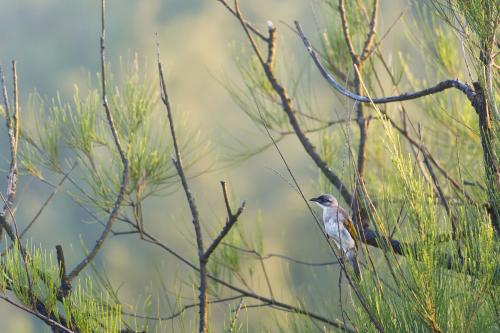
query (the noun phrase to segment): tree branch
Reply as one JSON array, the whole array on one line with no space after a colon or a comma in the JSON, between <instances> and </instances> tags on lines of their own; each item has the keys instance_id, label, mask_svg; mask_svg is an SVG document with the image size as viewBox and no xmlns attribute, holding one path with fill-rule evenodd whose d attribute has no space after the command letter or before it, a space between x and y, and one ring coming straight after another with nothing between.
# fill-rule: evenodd
<instances>
[{"instance_id":1,"label":"tree branch","mask_svg":"<svg viewBox=\"0 0 500 333\"><path fill-rule=\"evenodd\" d=\"M39 209L30 222L24 229L20 234L20 238L23 238L24 236L38 219L49 203L55 196L65 181L69 176L76 166L76 163L72 165L72 166L68 172L66 172L59 182L53 189L51 193L44 202Z\"/></svg>"},{"instance_id":2,"label":"tree branch","mask_svg":"<svg viewBox=\"0 0 500 333\"><path fill-rule=\"evenodd\" d=\"M345 5L344 0L339 0L338 3L338 7L341 19L342 30L344 35L345 42L346 42L353 64L358 64L359 62L359 57L356 52L353 45L351 36L349 30L349 26L345 9ZM300 34L300 29L299 32Z\"/></svg>"},{"instance_id":3,"label":"tree branch","mask_svg":"<svg viewBox=\"0 0 500 333\"><path fill-rule=\"evenodd\" d=\"M221 184L225 203L228 215L224 227L205 252L203 256L207 262L212 253L218 246L223 239L229 232L238 220L239 217L243 211L245 206L245 202L242 203L235 214L232 213L229 203L228 198L226 183L223 181L221 181Z\"/></svg>"},{"instance_id":4,"label":"tree branch","mask_svg":"<svg viewBox=\"0 0 500 333\"><path fill-rule=\"evenodd\" d=\"M336 265L340 263L338 261L318 262L318 263L301 260L296 259L286 255L270 253L268 254L262 254L257 251L253 249L247 249L236 246L232 244L222 242L223 245L237 250L243 253L250 254L255 256L259 259L265 260L273 258L278 258L286 260L295 263L307 266L316 267Z\"/></svg>"},{"instance_id":5,"label":"tree branch","mask_svg":"<svg viewBox=\"0 0 500 333\"><path fill-rule=\"evenodd\" d=\"M256 35L259 36L262 40L266 40L267 38L259 31L252 25L247 21L245 21L245 24L248 28L250 30ZM234 16L237 17L237 12L224 0L216 0L220 3Z\"/></svg>"},{"instance_id":6,"label":"tree branch","mask_svg":"<svg viewBox=\"0 0 500 333\"><path fill-rule=\"evenodd\" d=\"M68 296L72 289L71 282L68 278L64 256L63 249L61 245L56 245L56 253L60 271L59 275L60 277L60 285L58 291L58 298L62 300L63 299L67 296Z\"/></svg>"},{"instance_id":7,"label":"tree branch","mask_svg":"<svg viewBox=\"0 0 500 333\"><path fill-rule=\"evenodd\" d=\"M14 98L14 109L11 115L11 113L4 75L4 74L0 65L0 78L6 116L6 125L8 133L10 153L11 156L9 170L7 178L6 200L0 213L0 243L4 227L12 241L14 241L14 234L12 228L8 228L7 212L13 205L16 194L18 175L17 152L19 133L19 99L16 63L14 59L12 62L13 90Z\"/></svg>"},{"instance_id":8,"label":"tree branch","mask_svg":"<svg viewBox=\"0 0 500 333\"><path fill-rule=\"evenodd\" d=\"M160 81L161 98L165 107L170 127L170 132L174 146L175 158L171 158L175 167L179 175L184 192L191 212L197 245L199 264L200 281L199 290L199 332L204 333L208 332L208 326L207 291L207 270L206 266L208 257L205 257L204 249L199 217L199 213L193 196L190 190L184 171L182 163L181 156L177 141L172 111L167 91L161 61L160 63L159 48L157 44L158 66Z\"/></svg>"},{"instance_id":9,"label":"tree branch","mask_svg":"<svg viewBox=\"0 0 500 333\"><path fill-rule=\"evenodd\" d=\"M321 74L333 88L345 96L362 103L366 103L383 104L387 103L411 100L438 93L447 89L454 88L459 90L467 96L470 101L474 100L475 93L473 89L465 83L458 80L447 80L440 82L434 86L415 92L409 92L398 95L378 98L371 98L355 94L344 88L326 69L322 64L319 59L316 52L312 47L309 41L305 35L299 23L295 20L295 24L301 38L308 52Z\"/></svg>"},{"instance_id":10,"label":"tree branch","mask_svg":"<svg viewBox=\"0 0 500 333\"><path fill-rule=\"evenodd\" d=\"M105 0L101 0L101 33L100 44L101 66L101 75L102 101L108 123L114 140L115 146L119 153L123 167L122 177L119 192L105 227L101 235L92 249L82 261L72 270L68 276L69 281L73 280L96 256L100 250L105 240L109 234L117 217L123 201L129 178L129 162L125 152L122 147L108 102L106 88L106 71L105 48Z\"/></svg>"},{"instance_id":11,"label":"tree branch","mask_svg":"<svg viewBox=\"0 0 500 333\"><path fill-rule=\"evenodd\" d=\"M360 60L363 61L367 59L375 48L374 41L376 33L379 8L380 8L379 0L374 0L372 14L370 21L369 31L366 39L364 45L363 49L360 56Z\"/></svg>"},{"instance_id":12,"label":"tree branch","mask_svg":"<svg viewBox=\"0 0 500 333\"><path fill-rule=\"evenodd\" d=\"M27 307L12 300L6 296L0 295L0 298L12 305L26 312L31 314L40 319L52 328L53 332L57 332L76 333L77 331L70 330L58 322L47 316L41 313L39 308L37 305L37 310L33 310Z\"/></svg>"}]
</instances>

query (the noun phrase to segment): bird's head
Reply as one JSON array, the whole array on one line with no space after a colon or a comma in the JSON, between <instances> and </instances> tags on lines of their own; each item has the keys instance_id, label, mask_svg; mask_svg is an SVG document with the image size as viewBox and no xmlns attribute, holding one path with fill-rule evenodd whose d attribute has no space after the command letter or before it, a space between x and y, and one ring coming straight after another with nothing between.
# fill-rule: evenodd
<instances>
[{"instance_id":1,"label":"bird's head","mask_svg":"<svg viewBox=\"0 0 500 333\"><path fill-rule=\"evenodd\" d=\"M317 197L313 198L310 199L310 201L314 202L320 206L320 207L325 208L334 207L338 206L338 203L335 197L329 194L324 194Z\"/></svg>"}]
</instances>

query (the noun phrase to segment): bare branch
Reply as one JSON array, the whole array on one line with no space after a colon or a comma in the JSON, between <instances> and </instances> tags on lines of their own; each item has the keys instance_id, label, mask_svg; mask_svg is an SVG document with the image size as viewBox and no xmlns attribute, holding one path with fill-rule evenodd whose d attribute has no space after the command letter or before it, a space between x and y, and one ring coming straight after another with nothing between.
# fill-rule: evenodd
<instances>
[{"instance_id":1,"label":"bare branch","mask_svg":"<svg viewBox=\"0 0 500 333\"><path fill-rule=\"evenodd\" d=\"M332 320L310 311L305 310L296 306L275 300L259 295L252 291L248 291L234 285L208 273L207 274L208 278L226 288L246 297L258 300L269 304L274 308L282 311L286 311L307 316L314 319L334 327L337 327L348 331L349 332L355 332L348 328L344 327L342 322L337 319ZM145 241L154 245L157 246L171 255L181 262L195 271L200 272L200 268L177 252L157 239L145 230L143 232ZM123 220L126 222L138 231L138 227L131 221Z\"/></svg>"},{"instance_id":2,"label":"bare branch","mask_svg":"<svg viewBox=\"0 0 500 333\"><path fill-rule=\"evenodd\" d=\"M380 8L379 0L374 0L372 14L370 21L369 31L366 39L364 45L362 52L360 56L360 60L362 61L366 60L375 48L374 41L376 33L379 8Z\"/></svg>"},{"instance_id":3,"label":"bare branch","mask_svg":"<svg viewBox=\"0 0 500 333\"><path fill-rule=\"evenodd\" d=\"M268 20L268 33L269 35L267 40L268 46L268 56L266 61L267 67L268 65L271 69L273 66L275 57L276 49L276 28L272 22Z\"/></svg>"},{"instance_id":4,"label":"bare branch","mask_svg":"<svg viewBox=\"0 0 500 333\"><path fill-rule=\"evenodd\" d=\"M295 263L308 266L315 267L327 266L336 265L340 263L337 261L317 262L310 262L293 258L285 255L272 253L266 254L262 254L257 251L253 249L247 249L236 246L232 244L222 242L222 244L231 248L233 248L241 252L253 255L264 260L274 258L278 258L286 260Z\"/></svg>"},{"instance_id":5,"label":"bare branch","mask_svg":"<svg viewBox=\"0 0 500 333\"><path fill-rule=\"evenodd\" d=\"M20 309L37 317L43 321L48 325L54 330L54 327L57 331L58 332L77 333L62 325L58 322L49 317L44 315L38 311L38 307L37 306L37 310L33 310L23 305L16 302L15 302L6 296L0 295L1 300L2 299L8 303Z\"/></svg>"},{"instance_id":6,"label":"bare branch","mask_svg":"<svg viewBox=\"0 0 500 333\"><path fill-rule=\"evenodd\" d=\"M20 238L23 238L24 236L38 219L49 203L55 196L65 181L69 176L76 166L76 162L70 169L67 173L65 173L63 177L59 182L53 189L51 193L44 202L39 209L30 222L20 234Z\"/></svg>"},{"instance_id":7,"label":"bare branch","mask_svg":"<svg viewBox=\"0 0 500 333\"><path fill-rule=\"evenodd\" d=\"M205 252L204 255L204 259L208 261L209 258L212 253L218 246L223 239L229 232L236 222L243 211L245 206L245 202L242 203L235 214L232 213L229 203L228 198L226 183L223 181L221 181L221 184L228 216L225 223L224 227Z\"/></svg>"},{"instance_id":8,"label":"bare branch","mask_svg":"<svg viewBox=\"0 0 500 333\"><path fill-rule=\"evenodd\" d=\"M165 321L172 320L184 314L186 310L196 307L199 307L200 303L193 303L185 305L180 309L174 313L169 316L165 317L156 317L144 315L122 312L122 314L132 317L150 320L161 321ZM208 304L212 304L223 303L242 298L245 297L242 295L238 295L230 297L207 301Z\"/></svg>"},{"instance_id":9,"label":"bare branch","mask_svg":"<svg viewBox=\"0 0 500 333\"><path fill-rule=\"evenodd\" d=\"M342 28L344 34L344 38L349 50L353 67L359 71L355 71L353 83L356 95L361 95L363 92L361 82L361 74L364 63L369 56L369 52L373 47L373 42L375 34L377 21L379 2L376 0L373 3L372 15L368 34L365 41L361 56L355 51L349 29L347 14L346 13L344 0L339 0L338 4L339 12L341 18ZM355 180L355 187L353 192L354 198L349 204L352 208L355 225L359 227L362 223L365 228L367 224L367 220L361 216L366 214L364 214L360 204L360 200L365 194L360 189L359 183L364 181L366 165L366 151L368 140L368 128L369 122L365 117L363 105L357 101L354 106L356 114L356 118L360 132L360 136L358 145L357 168L357 172ZM361 8L366 12L364 6L360 4Z\"/></svg>"},{"instance_id":10,"label":"bare branch","mask_svg":"<svg viewBox=\"0 0 500 333\"><path fill-rule=\"evenodd\" d=\"M394 96L390 96L379 98L371 98L355 94L346 89L339 83L336 80L326 69L322 64L319 59L316 52L312 47L309 41L302 30L301 25L295 20L295 24L301 38L307 50L321 74L333 88L345 96L362 103L366 103L383 104L387 103L411 100L430 95L452 88L456 88L466 95L471 102L474 99L475 93L473 89L465 83L458 80L447 80L440 82L434 86L415 92L402 93L402 94Z\"/></svg>"},{"instance_id":11,"label":"bare branch","mask_svg":"<svg viewBox=\"0 0 500 333\"><path fill-rule=\"evenodd\" d=\"M2 226L7 229L9 236L13 241L13 233L11 229L9 233L8 227L2 224L8 224L6 216L8 211L13 205L16 193L18 177L17 154L19 131L19 98L16 62L13 59L12 64L13 87L14 101L14 109L12 113L10 109L8 96L3 72L0 66L0 74L1 86L3 94L4 105L6 114L6 126L8 131L10 152L11 156L10 161L10 165L7 179L6 200L2 210L0 213L1 221ZM0 239L2 234L2 227L0 227Z\"/></svg>"},{"instance_id":12,"label":"bare branch","mask_svg":"<svg viewBox=\"0 0 500 333\"><path fill-rule=\"evenodd\" d=\"M5 82L5 77L3 71L2 66L0 66L0 82L2 91L4 106L6 114L7 125L7 129L11 128L9 123L10 119L10 108L8 95Z\"/></svg>"},{"instance_id":13,"label":"bare branch","mask_svg":"<svg viewBox=\"0 0 500 333\"><path fill-rule=\"evenodd\" d=\"M264 66L267 64L264 60L264 59L257 45L257 44L251 34L249 29L246 24L239 7L239 3L238 0L234 0L234 10L236 14L236 16L241 25L253 49L255 54L258 58L261 64ZM273 37L274 35L276 30L274 27L273 32ZM271 54L271 51L269 51L269 54Z\"/></svg>"},{"instance_id":14,"label":"bare branch","mask_svg":"<svg viewBox=\"0 0 500 333\"><path fill-rule=\"evenodd\" d=\"M58 298L62 299L69 295L69 292L70 294L72 288L70 280L68 278L66 270L66 266L64 256L63 249L61 245L56 245L56 253L60 271L60 285L58 291Z\"/></svg>"},{"instance_id":15,"label":"bare branch","mask_svg":"<svg viewBox=\"0 0 500 333\"><path fill-rule=\"evenodd\" d=\"M162 65L160 61L159 50L159 46L157 43L158 69L160 80L161 98L165 107L170 127L170 133L172 138L175 154L175 158L172 158L174 165L178 172L191 213L193 226L194 227L198 253L200 278L199 293L199 332L204 333L208 332L208 328L207 289L207 270L206 268L208 256L205 256L198 210L193 196L191 192L184 172L180 151L178 146L172 110L169 100L163 73Z\"/></svg>"},{"instance_id":16,"label":"bare branch","mask_svg":"<svg viewBox=\"0 0 500 333\"><path fill-rule=\"evenodd\" d=\"M243 297L238 304L237 308L234 311L234 313L229 325L228 333L231 333L236 331L236 323L240 313L241 309L243 305Z\"/></svg>"},{"instance_id":17,"label":"bare branch","mask_svg":"<svg viewBox=\"0 0 500 333\"><path fill-rule=\"evenodd\" d=\"M9 173L9 178L7 194L7 204L11 207L13 206L13 202L16 194L17 184L18 171L17 164L17 155L19 132L19 98L18 83L16 62L14 59L12 62L13 85L14 105L14 111L12 117L11 125L9 129L9 134L11 153L11 163Z\"/></svg>"},{"instance_id":18,"label":"bare branch","mask_svg":"<svg viewBox=\"0 0 500 333\"><path fill-rule=\"evenodd\" d=\"M106 71L105 48L105 0L101 0L101 35L100 44L101 66L101 71L102 101L108 123L114 140L115 146L119 153L123 167L123 172L119 192L105 227L101 235L92 249L87 255L71 272L68 276L69 281L73 280L96 256L101 249L102 245L112 229L114 223L119 213L128 183L129 177L129 162L125 152L121 144L108 102L106 88Z\"/></svg>"},{"instance_id":19,"label":"bare branch","mask_svg":"<svg viewBox=\"0 0 500 333\"><path fill-rule=\"evenodd\" d=\"M229 197L227 189L227 186L225 181L220 181L221 185L225 204L227 212L227 216L230 217L233 215L230 205L229 201Z\"/></svg>"},{"instance_id":20,"label":"bare branch","mask_svg":"<svg viewBox=\"0 0 500 333\"><path fill-rule=\"evenodd\" d=\"M349 26L345 9L345 5L344 0L339 0L338 3L338 7L341 19L342 29L344 36L353 64L358 64L359 62L359 57L356 52L353 45L351 36L349 30ZM300 29L299 32L300 34Z\"/></svg>"},{"instance_id":21,"label":"bare branch","mask_svg":"<svg viewBox=\"0 0 500 333\"><path fill-rule=\"evenodd\" d=\"M247 21L245 21L245 24L248 28L250 30L256 35L263 40L264 40L268 39L259 31ZM220 3L234 16L237 17L237 12L224 0L216 0Z\"/></svg>"}]
</instances>

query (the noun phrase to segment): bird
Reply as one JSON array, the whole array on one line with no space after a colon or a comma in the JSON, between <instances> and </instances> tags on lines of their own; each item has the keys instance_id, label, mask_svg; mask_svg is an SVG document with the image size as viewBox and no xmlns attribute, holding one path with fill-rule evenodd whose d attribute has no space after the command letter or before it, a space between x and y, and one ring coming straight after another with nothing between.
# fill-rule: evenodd
<instances>
[{"instance_id":1,"label":"bird","mask_svg":"<svg viewBox=\"0 0 500 333\"><path fill-rule=\"evenodd\" d=\"M356 246L357 235L356 230L347 212L343 208L339 206L337 199L332 194L324 194L317 197L311 198L310 201L314 202L323 209L323 220L325 231L329 238L333 240L337 247L342 251L342 255L349 260L358 279L361 279L361 273L357 256L357 244Z\"/></svg>"}]
</instances>

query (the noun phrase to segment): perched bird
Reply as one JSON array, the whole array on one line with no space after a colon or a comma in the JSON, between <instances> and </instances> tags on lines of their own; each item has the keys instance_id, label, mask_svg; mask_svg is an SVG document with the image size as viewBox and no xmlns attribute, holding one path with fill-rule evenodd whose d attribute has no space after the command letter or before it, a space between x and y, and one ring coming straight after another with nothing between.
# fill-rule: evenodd
<instances>
[{"instance_id":1,"label":"perched bird","mask_svg":"<svg viewBox=\"0 0 500 333\"><path fill-rule=\"evenodd\" d=\"M326 234L332 239L343 254L351 263L354 269L355 274L359 278L361 277L357 253L356 241L357 237L356 230L347 212L339 206L335 197L329 194L324 194L310 199L323 209L323 220Z\"/></svg>"}]
</instances>

